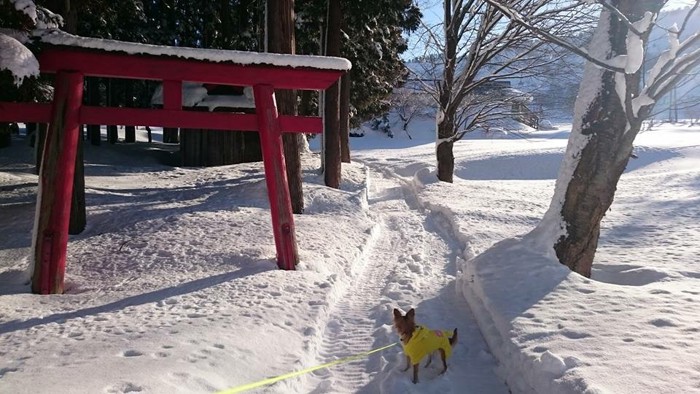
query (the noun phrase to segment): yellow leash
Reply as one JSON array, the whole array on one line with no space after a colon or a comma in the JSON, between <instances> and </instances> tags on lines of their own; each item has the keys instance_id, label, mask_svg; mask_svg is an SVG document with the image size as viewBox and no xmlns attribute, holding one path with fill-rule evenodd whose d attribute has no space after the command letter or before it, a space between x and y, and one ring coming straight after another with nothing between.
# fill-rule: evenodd
<instances>
[{"instance_id":1,"label":"yellow leash","mask_svg":"<svg viewBox=\"0 0 700 394\"><path fill-rule=\"evenodd\" d=\"M263 386L272 384L276 382L298 376L321 369L330 367L363 358L369 355L392 347L398 344L398 342L386 346L368 351L320 365L300 370L255 382L236 387L218 392L218 394L228 394L239 393Z\"/></svg>"}]
</instances>

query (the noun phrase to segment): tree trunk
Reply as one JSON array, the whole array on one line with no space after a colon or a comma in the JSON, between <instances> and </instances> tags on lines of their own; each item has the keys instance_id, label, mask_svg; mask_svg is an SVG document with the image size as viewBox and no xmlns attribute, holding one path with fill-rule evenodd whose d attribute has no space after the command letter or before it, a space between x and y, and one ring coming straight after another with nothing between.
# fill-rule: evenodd
<instances>
[{"instance_id":1,"label":"tree trunk","mask_svg":"<svg viewBox=\"0 0 700 394\"><path fill-rule=\"evenodd\" d=\"M324 178L326 186L335 188L339 188L341 179L340 118L339 108L340 98L340 93L339 82L336 82L325 91L324 114L325 118L324 137L324 143L325 147L324 152ZM340 56L341 39L340 28L341 21L340 4L340 0L328 0L329 5L327 29L326 56Z\"/></svg>"},{"instance_id":2,"label":"tree trunk","mask_svg":"<svg viewBox=\"0 0 700 394\"><path fill-rule=\"evenodd\" d=\"M127 107L134 107L133 93L134 81L132 80L127 80L124 82L125 92L125 98L126 96L125 105ZM124 143L136 143L136 126L125 126L125 134Z\"/></svg>"},{"instance_id":3,"label":"tree trunk","mask_svg":"<svg viewBox=\"0 0 700 394\"><path fill-rule=\"evenodd\" d=\"M10 123L0 123L0 148L3 148L11 146L11 140Z\"/></svg>"},{"instance_id":4,"label":"tree trunk","mask_svg":"<svg viewBox=\"0 0 700 394\"><path fill-rule=\"evenodd\" d=\"M445 63L443 70L443 79L440 83L439 106L439 112L436 126L437 130L436 153L438 165L437 176L440 181L452 183L454 170L453 138L456 133L455 116L457 109L453 100L454 86L454 78L456 70L457 47L459 23L453 23L453 10L458 6L452 1L445 1L443 5L444 19L445 48L443 55Z\"/></svg>"},{"instance_id":5,"label":"tree trunk","mask_svg":"<svg viewBox=\"0 0 700 394\"><path fill-rule=\"evenodd\" d=\"M178 128L163 128L163 133L162 142L165 143L179 143L178 130Z\"/></svg>"},{"instance_id":6,"label":"tree trunk","mask_svg":"<svg viewBox=\"0 0 700 394\"><path fill-rule=\"evenodd\" d=\"M107 140L109 144L116 144L118 141L118 126L114 125L108 125L107 128Z\"/></svg>"},{"instance_id":7,"label":"tree trunk","mask_svg":"<svg viewBox=\"0 0 700 394\"><path fill-rule=\"evenodd\" d=\"M26 123L25 125L26 129L26 133L27 137L28 147L34 148L36 143L36 138L37 124L35 123Z\"/></svg>"},{"instance_id":8,"label":"tree trunk","mask_svg":"<svg viewBox=\"0 0 700 394\"><path fill-rule=\"evenodd\" d=\"M438 131L438 138L436 152L438 166L437 171L437 176L440 181L452 183L453 181L454 167L454 159L453 148L454 142L446 140L455 135L453 117L449 117L445 116L437 125Z\"/></svg>"},{"instance_id":9,"label":"tree trunk","mask_svg":"<svg viewBox=\"0 0 700 394\"><path fill-rule=\"evenodd\" d=\"M347 163L351 162L349 141L350 119L350 100L351 92L350 88L351 84L350 77L350 72L344 74L341 80L340 105L340 132L341 154L341 161Z\"/></svg>"},{"instance_id":10,"label":"tree trunk","mask_svg":"<svg viewBox=\"0 0 700 394\"><path fill-rule=\"evenodd\" d=\"M48 129L48 124L44 123L36 124L35 147L34 151L35 165L35 174L39 175L41 170L41 165L43 157L43 152L45 144L46 137Z\"/></svg>"},{"instance_id":11,"label":"tree trunk","mask_svg":"<svg viewBox=\"0 0 700 394\"><path fill-rule=\"evenodd\" d=\"M617 184L632 154L633 142L641 127L642 121L651 111L652 106L644 107L636 117L631 112L631 99L639 95L641 71L624 75L599 68L589 64L581 84L581 92L596 87L595 94L579 94L576 104L576 113L581 115L574 122L572 132L550 211L561 216L561 221L543 221L559 226L563 223L567 231L555 241L554 248L560 262L579 274L589 277L599 238L601 221L612 203ZM603 11L591 45L591 53L595 47L611 49L606 54L608 58L625 54L628 25L607 11ZM611 2L633 22L641 19L646 11L659 12L663 2L659 0L620 0ZM622 82L626 87L625 96L621 98L615 89ZM565 168L578 158L572 173L567 172ZM564 193L563 204L559 207L556 202L561 200L561 192ZM575 142L589 140L580 144ZM559 184L567 186L561 189Z\"/></svg>"},{"instance_id":12,"label":"tree trunk","mask_svg":"<svg viewBox=\"0 0 700 394\"><path fill-rule=\"evenodd\" d=\"M83 146L84 136L83 126L80 126L77 145L75 171L74 175L73 186L72 200L68 233L72 235L76 235L83 232L86 226L86 208L85 187Z\"/></svg>"},{"instance_id":13,"label":"tree trunk","mask_svg":"<svg viewBox=\"0 0 700 394\"><path fill-rule=\"evenodd\" d=\"M117 102L117 86L120 82L108 80L107 85L107 106L116 106ZM109 144L116 144L118 141L118 127L115 125L107 125L107 140Z\"/></svg>"},{"instance_id":14,"label":"tree trunk","mask_svg":"<svg viewBox=\"0 0 700 394\"><path fill-rule=\"evenodd\" d=\"M555 250L560 262L584 276L590 277L592 264L596 249L600 232L600 222L612 203L617 183L627 163L632 146L622 147L619 133L626 128L626 118L624 110L616 94L598 96L584 116L580 134L591 137L589 142L581 152L579 162L575 169L567 188L561 213L564 221L567 225L567 236L559 239L555 246ZM602 81L601 88L615 92L614 72L606 72Z\"/></svg>"},{"instance_id":15,"label":"tree trunk","mask_svg":"<svg viewBox=\"0 0 700 394\"><path fill-rule=\"evenodd\" d=\"M100 102L99 79L95 77L86 78L87 88L87 103L92 106L99 106ZM88 138L90 141L91 145L98 146L101 144L101 125L87 125L88 134Z\"/></svg>"},{"instance_id":16,"label":"tree trunk","mask_svg":"<svg viewBox=\"0 0 700 394\"><path fill-rule=\"evenodd\" d=\"M295 54L294 19L294 0L268 0L267 24L268 38L268 51L274 53ZM300 151L297 134L286 133L282 135L287 177L293 213L299 214L303 213L304 208ZM292 90L282 90L276 92L276 98L279 114L284 115L296 115L296 93Z\"/></svg>"}]
</instances>

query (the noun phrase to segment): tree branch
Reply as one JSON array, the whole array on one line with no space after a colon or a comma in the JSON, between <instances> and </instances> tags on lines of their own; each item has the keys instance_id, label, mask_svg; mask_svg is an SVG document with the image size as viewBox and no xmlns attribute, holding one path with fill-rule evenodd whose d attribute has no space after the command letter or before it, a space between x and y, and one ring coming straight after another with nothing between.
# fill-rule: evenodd
<instances>
[{"instance_id":1,"label":"tree branch","mask_svg":"<svg viewBox=\"0 0 700 394\"><path fill-rule=\"evenodd\" d=\"M623 73L625 72L624 68L616 67L609 64L604 61L591 56L588 52L557 36L538 28L528 21L516 11L511 9L495 0L483 0L495 7L514 22L519 24L540 38L553 43L572 52L601 67L610 71Z\"/></svg>"},{"instance_id":2,"label":"tree branch","mask_svg":"<svg viewBox=\"0 0 700 394\"><path fill-rule=\"evenodd\" d=\"M624 23L627 25L628 29L638 36L642 36L644 32L640 32L634 25L617 7L613 6L606 0L599 0L595 2L601 5L607 9L620 19Z\"/></svg>"},{"instance_id":3,"label":"tree branch","mask_svg":"<svg viewBox=\"0 0 700 394\"><path fill-rule=\"evenodd\" d=\"M687 13L679 31L678 30L679 37L685 30L690 19L692 15L700 6L700 0L697 0L692 8Z\"/></svg>"}]
</instances>

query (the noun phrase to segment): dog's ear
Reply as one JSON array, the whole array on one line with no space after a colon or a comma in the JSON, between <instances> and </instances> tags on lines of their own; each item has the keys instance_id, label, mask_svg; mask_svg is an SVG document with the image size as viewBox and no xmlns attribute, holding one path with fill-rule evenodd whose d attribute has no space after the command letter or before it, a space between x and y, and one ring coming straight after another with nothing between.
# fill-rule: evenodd
<instances>
[{"instance_id":1,"label":"dog's ear","mask_svg":"<svg viewBox=\"0 0 700 394\"><path fill-rule=\"evenodd\" d=\"M412 319L415 317L415 309L413 308L407 312L406 317Z\"/></svg>"},{"instance_id":2,"label":"dog's ear","mask_svg":"<svg viewBox=\"0 0 700 394\"><path fill-rule=\"evenodd\" d=\"M394 308L393 311L394 318L400 318L404 316L401 313L398 309Z\"/></svg>"}]
</instances>

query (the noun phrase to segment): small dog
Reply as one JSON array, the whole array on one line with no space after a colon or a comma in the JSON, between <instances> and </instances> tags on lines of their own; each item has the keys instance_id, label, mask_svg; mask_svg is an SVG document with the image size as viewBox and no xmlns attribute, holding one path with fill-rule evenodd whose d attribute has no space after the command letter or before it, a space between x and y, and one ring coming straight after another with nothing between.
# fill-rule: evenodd
<instances>
[{"instance_id":1,"label":"small dog","mask_svg":"<svg viewBox=\"0 0 700 394\"><path fill-rule=\"evenodd\" d=\"M428 354L429 359L425 366L429 366L432 361L432 353L439 350L443 365L442 375L447 369L446 359L451 355L452 348L457 342L458 335L456 327L453 332L440 330L432 330L415 324L415 309L410 309L405 316L397 309L393 309L394 325L400 337L401 341L407 361L407 366L402 370L405 371L413 364L413 383L418 383L419 362Z\"/></svg>"}]
</instances>

